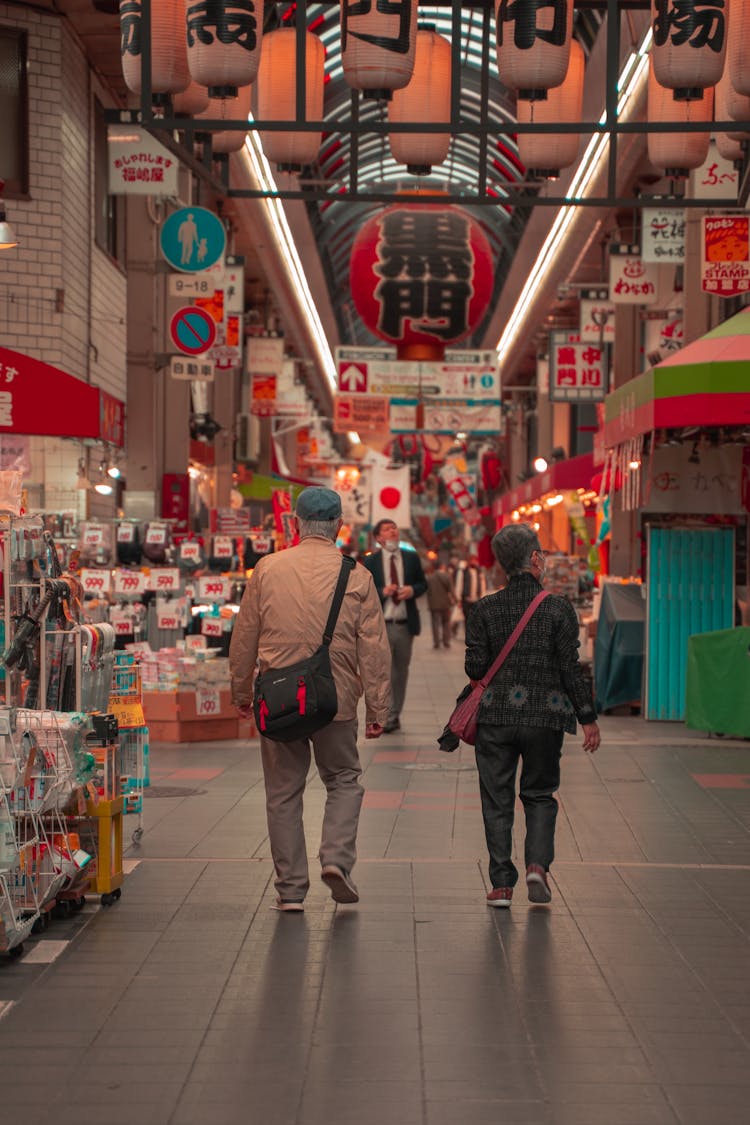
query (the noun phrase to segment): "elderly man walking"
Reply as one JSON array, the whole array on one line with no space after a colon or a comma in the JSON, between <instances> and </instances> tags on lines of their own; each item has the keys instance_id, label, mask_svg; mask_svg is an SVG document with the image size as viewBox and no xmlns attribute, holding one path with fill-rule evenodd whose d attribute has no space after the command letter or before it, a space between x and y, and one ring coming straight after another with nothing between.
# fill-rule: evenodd
<instances>
[{"instance_id":1,"label":"elderly man walking","mask_svg":"<svg viewBox=\"0 0 750 1125\"><path fill-rule=\"evenodd\" d=\"M355 903L360 896L350 874L356 858L356 836L363 793L357 743L357 702L363 693L366 701L366 738L380 737L389 713L390 652L380 604L371 575L358 565L350 573L330 648L330 660L339 707L334 720L306 738L282 742L261 736L261 752L266 791L267 822L276 875L277 910L300 912L310 885L303 822L303 796L312 753L327 792L320 848L321 876L337 903ZM232 700L242 715L251 715L256 661L261 673L273 668L284 668L312 654L320 645L341 567L341 556L334 543L342 523L340 496L326 487L306 488L297 499L295 520L300 540L294 547L260 559L247 586L234 627L230 649Z\"/></svg>"}]
</instances>

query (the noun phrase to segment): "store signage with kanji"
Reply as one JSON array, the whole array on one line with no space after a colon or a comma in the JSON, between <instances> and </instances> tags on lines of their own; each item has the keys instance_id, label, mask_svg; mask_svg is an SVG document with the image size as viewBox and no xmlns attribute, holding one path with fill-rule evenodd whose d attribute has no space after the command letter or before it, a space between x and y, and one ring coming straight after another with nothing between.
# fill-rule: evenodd
<instances>
[{"instance_id":1,"label":"store signage with kanji","mask_svg":"<svg viewBox=\"0 0 750 1125\"><path fill-rule=\"evenodd\" d=\"M549 353L550 371L549 397L551 402L590 402L603 400L607 392L608 375L606 349L598 345L578 342L574 334L562 333L551 333Z\"/></svg>"},{"instance_id":2,"label":"store signage with kanji","mask_svg":"<svg viewBox=\"0 0 750 1125\"><path fill-rule=\"evenodd\" d=\"M492 249L480 226L467 212L452 206L405 203L387 209L364 224L354 243L351 256L351 281L354 303L364 322L376 335L402 349L420 345L434 348L439 355L446 344L465 338L481 320L491 298L493 279Z\"/></svg>"}]
</instances>

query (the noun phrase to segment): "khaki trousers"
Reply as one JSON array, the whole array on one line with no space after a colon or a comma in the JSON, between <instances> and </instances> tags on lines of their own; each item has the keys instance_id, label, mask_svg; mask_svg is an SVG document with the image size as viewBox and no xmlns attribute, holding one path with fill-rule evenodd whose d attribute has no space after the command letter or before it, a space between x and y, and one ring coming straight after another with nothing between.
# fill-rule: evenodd
<instances>
[{"instance_id":1,"label":"khaki trousers","mask_svg":"<svg viewBox=\"0 0 750 1125\"><path fill-rule=\"evenodd\" d=\"M303 901L309 888L308 860L303 823L303 797L311 760L311 744L318 773L327 791L319 854L321 865L334 864L350 872L356 860L356 838L360 808L364 793L360 783L361 769L357 747L357 718L331 723L306 739L283 743L261 737L261 753L265 782L267 819L271 851L276 873L275 885L280 899Z\"/></svg>"}]
</instances>

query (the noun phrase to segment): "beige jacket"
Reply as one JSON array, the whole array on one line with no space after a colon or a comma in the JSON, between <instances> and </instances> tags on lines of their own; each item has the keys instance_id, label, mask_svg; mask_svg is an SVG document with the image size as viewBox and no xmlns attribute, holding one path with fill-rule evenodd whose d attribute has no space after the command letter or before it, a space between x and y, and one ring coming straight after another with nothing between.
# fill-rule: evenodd
<instances>
[{"instance_id":1,"label":"beige jacket","mask_svg":"<svg viewBox=\"0 0 750 1125\"><path fill-rule=\"evenodd\" d=\"M261 673L270 668L283 668L309 656L320 645L341 563L341 555L331 540L309 535L295 547L261 558L248 582L233 629L229 653L233 702L239 706L251 704L257 660ZM338 696L338 720L356 718L358 700L364 691L367 722L385 723L389 713L390 679L390 651L381 608L371 574L359 564L351 572L330 648L331 665Z\"/></svg>"}]
</instances>

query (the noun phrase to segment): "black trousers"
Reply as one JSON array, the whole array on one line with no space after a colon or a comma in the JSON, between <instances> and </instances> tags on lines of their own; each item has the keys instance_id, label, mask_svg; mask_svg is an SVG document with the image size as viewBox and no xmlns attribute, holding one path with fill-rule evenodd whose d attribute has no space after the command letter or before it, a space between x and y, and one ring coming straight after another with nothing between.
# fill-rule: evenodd
<instances>
[{"instance_id":1,"label":"black trousers","mask_svg":"<svg viewBox=\"0 0 750 1125\"><path fill-rule=\"evenodd\" d=\"M560 784L560 762L563 732L544 728L525 726L498 727L479 723L475 747L486 841L489 854L489 876L493 888L516 886L518 871L512 860L512 837L516 792L515 784L519 758L521 763L519 794L525 811L526 829L524 856L526 867L533 862L548 870L554 857L554 836L558 805L554 795Z\"/></svg>"}]
</instances>

